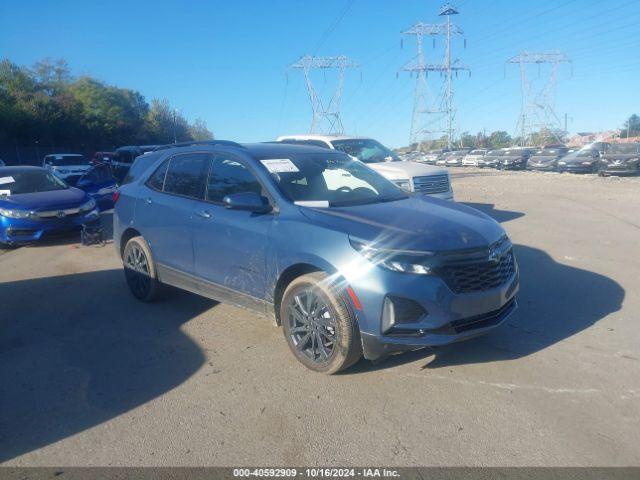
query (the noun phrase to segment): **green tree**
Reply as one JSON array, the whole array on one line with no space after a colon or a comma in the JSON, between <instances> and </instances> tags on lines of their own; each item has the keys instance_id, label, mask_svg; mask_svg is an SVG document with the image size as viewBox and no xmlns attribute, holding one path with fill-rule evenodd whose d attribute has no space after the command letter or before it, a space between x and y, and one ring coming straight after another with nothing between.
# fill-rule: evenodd
<instances>
[{"instance_id":1,"label":"green tree","mask_svg":"<svg viewBox=\"0 0 640 480\"><path fill-rule=\"evenodd\" d=\"M214 136L212 132L208 129L206 122L200 118L197 118L189 127L189 133L190 137L194 140L200 141L213 140Z\"/></svg>"},{"instance_id":2,"label":"green tree","mask_svg":"<svg viewBox=\"0 0 640 480\"><path fill-rule=\"evenodd\" d=\"M490 134L488 141L488 148L504 148L512 145L513 141L510 135L505 131L495 131Z\"/></svg>"},{"instance_id":3,"label":"green tree","mask_svg":"<svg viewBox=\"0 0 640 480\"><path fill-rule=\"evenodd\" d=\"M625 138L637 136L640 136L640 118L637 114L633 114L624 122L624 127L621 132L620 135L621 138Z\"/></svg>"}]
</instances>

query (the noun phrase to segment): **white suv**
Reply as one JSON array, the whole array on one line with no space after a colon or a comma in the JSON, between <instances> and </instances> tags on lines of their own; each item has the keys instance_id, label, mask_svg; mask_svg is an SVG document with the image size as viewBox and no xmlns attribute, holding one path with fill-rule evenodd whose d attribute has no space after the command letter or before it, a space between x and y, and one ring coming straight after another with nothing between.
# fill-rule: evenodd
<instances>
[{"instance_id":1,"label":"white suv","mask_svg":"<svg viewBox=\"0 0 640 480\"><path fill-rule=\"evenodd\" d=\"M477 149L471 151L463 158L462 163L463 166L478 166L480 160L482 160L487 153L488 149Z\"/></svg>"},{"instance_id":2,"label":"white suv","mask_svg":"<svg viewBox=\"0 0 640 480\"><path fill-rule=\"evenodd\" d=\"M78 154L52 154L44 156L43 166L58 177L73 185L82 176L93 166L90 161L84 155Z\"/></svg>"},{"instance_id":3,"label":"white suv","mask_svg":"<svg viewBox=\"0 0 640 480\"><path fill-rule=\"evenodd\" d=\"M375 140L370 138L346 136L320 135L290 135L278 137L277 141L283 143L313 145L342 151L364 163L406 191L422 193L431 196L447 200L453 200L453 192L448 171L446 169L409 161L400 161L396 154Z\"/></svg>"}]
</instances>

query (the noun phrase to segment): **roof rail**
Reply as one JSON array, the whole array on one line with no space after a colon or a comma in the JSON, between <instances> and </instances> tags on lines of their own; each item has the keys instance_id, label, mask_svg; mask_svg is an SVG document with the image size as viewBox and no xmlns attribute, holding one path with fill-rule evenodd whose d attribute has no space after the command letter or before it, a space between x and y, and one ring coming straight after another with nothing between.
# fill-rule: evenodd
<instances>
[{"instance_id":1,"label":"roof rail","mask_svg":"<svg viewBox=\"0 0 640 480\"><path fill-rule=\"evenodd\" d=\"M181 147L195 146L202 145L223 145L244 148L242 145L232 141L224 140L210 140L206 141L191 141L161 145L155 148L153 151L157 151L164 150L172 148Z\"/></svg>"}]
</instances>

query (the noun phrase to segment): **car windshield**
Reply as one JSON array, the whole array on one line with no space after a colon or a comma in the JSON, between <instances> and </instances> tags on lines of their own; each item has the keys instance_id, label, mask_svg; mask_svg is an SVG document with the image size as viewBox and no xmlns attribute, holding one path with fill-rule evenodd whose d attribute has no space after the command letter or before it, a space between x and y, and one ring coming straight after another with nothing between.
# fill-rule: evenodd
<instances>
[{"instance_id":1,"label":"car windshield","mask_svg":"<svg viewBox=\"0 0 640 480\"><path fill-rule=\"evenodd\" d=\"M499 150L492 150L487 153L487 156L503 156L505 153L505 151Z\"/></svg>"},{"instance_id":2,"label":"car windshield","mask_svg":"<svg viewBox=\"0 0 640 480\"><path fill-rule=\"evenodd\" d=\"M67 166L86 165L90 164L90 161L82 155L57 155L53 156L47 156L44 163L54 166Z\"/></svg>"},{"instance_id":3,"label":"car windshield","mask_svg":"<svg viewBox=\"0 0 640 480\"><path fill-rule=\"evenodd\" d=\"M504 155L511 156L517 155L521 155L522 152L519 150L505 150L504 153Z\"/></svg>"},{"instance_id":4,"label":"car windshield","mask_svg":"<svg viewBox=\"0 0 640 480\"><path fill-rule=\"evenodd\" d=\"M640 152L640 144L634 143L629 143L627 144L612 144L609 148L607 153L612 154L632 154Z\"/></svg>"},{"instance_id":5,"label":"car windshield","mask_svg":"<svg viewBox=\"0 0 640 480\"><path fill-rule=\"evenodd\" d=\"M8 174L0 173L0 192L4 195L13 195L62 190L69 188L67 184L46 170L30 170L12 171Z\"/></svg>"},{"instance_id":6,"label":"car windshield","mask_svg":"<svg viewBox=\"0 0 640 480\"><path fill-rule=\"evenodd\" d=\"M397 156L392 151L375 140L371 139L348 139L344 140L334 140L331 142L334 148L347 154L365 163L372 163L383 162L389 160L397 160Z\"/></svg>"},{"instance_id":7,"label":"car windshield","mask_svg":"<svg viewBox=\"0 0 640 480\"><path fill-rule=\"evenodd\" d=\"M470 152L469 155L484 155L486 151L484 150L474 150Z\"/></svg>"},{"instance_id":8,"label":"car windshield","mask_svg":"<svg viewBox=\"0 0 640 480\"><path fill-rule=\"evenodd\" d=\"M342 154L299 154L289 156L285 159L265 159L261 161L270 173L283 193L288 199L301 205L324 207L340 207L394 201L407 198L407 195L394 184L360 162Z\"/></svg>"}]
</instances>

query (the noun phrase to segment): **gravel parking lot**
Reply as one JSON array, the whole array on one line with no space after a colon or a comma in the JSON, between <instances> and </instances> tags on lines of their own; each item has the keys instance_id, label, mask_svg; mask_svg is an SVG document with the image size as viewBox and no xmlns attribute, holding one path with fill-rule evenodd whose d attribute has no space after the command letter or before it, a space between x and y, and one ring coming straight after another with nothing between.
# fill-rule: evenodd
<instances>
[{"instance_id":1,"label":"gravel parking lot","mask_svg":"<svg viewBox=\"0 0 640 480\"><path fill-rule=\"evenodd\" d=\"M134 301L125 284L119 260L111 247L83 247L69 240L2 252L0 262L0 463L19 466L152 465L424 465L640 465L640 179L460 169L453 169L456 199L480 209L502 223L515 243L522 279L519 310L505 325L482 338L436 350L424 350L399 356L374 365L364 360L343 374L329 377L309 372L292 357L279 329L251 313L175 290L155 305Z\"/></svg>"}]
</instances>

